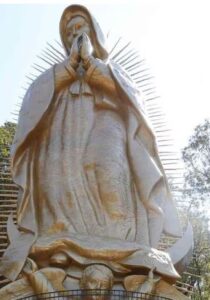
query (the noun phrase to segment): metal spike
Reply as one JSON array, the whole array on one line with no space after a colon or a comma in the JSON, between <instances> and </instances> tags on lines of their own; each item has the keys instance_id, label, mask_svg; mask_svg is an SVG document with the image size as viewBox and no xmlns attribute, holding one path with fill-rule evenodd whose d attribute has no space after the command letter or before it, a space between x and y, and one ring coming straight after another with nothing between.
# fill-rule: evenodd
<instances>
[{"instance_id":1,"label":"metal spike","mask_svg":"<svg viewBox=\"0 0 210 300\"><path fill-rule=\"evenodd\" d=\"M173 158L175 157L170 158L166 157L162 159L165 161L179 161L180 163L180 159L178 158Z\"/></svg>"},{"instance_id":2,"label":"metal spike","mask_svg":"<svg viewBox=\"0 0 210 300\"><path fill-rule=\"evenodd\" d=\"M145 93L153 90L154 91L157 89L154 87L150 87L152 88L143 89L143 93L144 91Z\"/></svg>"},{"instance_id":3,"label":"metal spike","mask_svg":"<svg viewBox=\"0 0 210 300\"><path fill-rule=\"evenodd\" d=\"M161 114L163 115L159 115L149 114L148 115L150 119L151 121L151 119L155 121L159 121L164 122L162 121L166 122L166 118L165 115Z\"/></svg>"},{"instance_id":4,"label":"metal spike","mask_svg":"<svg viewBox=\"0 0 210 300\"><path fill-rule=\"evenodd\" d=\"M147 81L154 78L154 76L149 76L151 77L148 77L144 79L137 81L137 83L141 83L142 82ZM143 84L142 87L144 86Z\"/></svg>"},{"instance_id":5,"label":"metal spike","mask_svg":"<svg viewBox=\"0 0 210 300\"><path fill-rule=\"evenodd\" d=\"M65 59L66 57L66 56L53 46L48 42L47 41L47 45L60 55L61 57ZM59 42L55 40L56 43L63 49L65 49L63 47Z\"/></svg>"},{"instance_id":6,"label":"metal spike","mask_svg":"<svg viewBox=\"0 0 210 300\"><path fill-rule=\"evenodd\" d=\"M132 56L131 55L137 54L137 52L133 49L128 49L130 50L125 53L119 56L115 61L118 63L120 63L121 60L127 58L125 59L129 58L128 59Z\"/></svg>"},{"instance_id":7,"label":"metal spike","mask_svg":"<svg viewBox=\"0 0 210 300\"><path fill-rule=\"evenodd\" d=\"M42 66L40 66L39 64L36 63L34 63L33 67L38 70L38 71L42 73L44 71L48 70ZM34 67L35 66L35 67ZM37 67L37 68L36 67ZM38 68L38 69L37 68Z\"/></svg>"},{"instance_id":8,"label":"metal spike","mask_svg":"<svg viewBox=\"0 0 210 300\"><path fill-rule=\"evenodd\" d=\"M55 42L63 49L64 49L63 44L61 44L58 40L54 39Z\"/></svg>"},{"instance_id":9,"label":"metal spike","mask_svg":"<svg viewBox=\"0 0 210 300\"><path fill-rule=\"evenodd\" d=\"M140 56L136 54L138 53L137 52L132 50L129 50L128 52L119 59L117 61L119 64L123 66L126 65L127 61L128 63L131 58L132 60ZM134 57L132 56L137 55Z\"/></svg>"},{"instance_id":10,"label":"metal spike","mask_svg":"<svg viewBox=\"0 0 210 300\"><path fill-rule=\"evenodd\" d=\"M147 108L147 111L152 111L150 112L154 111L158 113L158 112L162 112L162 110L160 106L161 105L159 105L156 103L151 102L147 102L146 104Z\"/></svg>"},{"instance_id":11,"label":"metal spike","mask_svg":"<svg viewBox=\"0 0 210 300\"><path fill-rule=\"evenodd\" d=\"M139 71L134 73L130 74L131 77L135 77L134 76L139 74L143 72L140 70Z\"/></svg>"},{"instance_id":12,"label":"metal spike","mask_svg":"<svg viewBox=\"0 0 210 300\"><path fill-rule=\"evenodd\" d=\"M37 56L38 58L42 60L46 63L51 66L55 65L54 64L53 62L49 61L42 57L38 55Z\"/></svg>"},{"instance_id":13,"label":"metal spike","mask_svg":"<svg viewBox=\"0 0 210 300\"><path fill-rule=\"evenodd\" d=\"M32 73L30 73L28 74L33 77L30 77L34 79L32 80L34 80L39 76Z\"/></svg>"},{"instance_id":14,"label":"metal spike","mask_svg":"<svg viewBox=\"0 0 210 300\"><path fill-rule=\"evenodd\" d=\"M45 51L48 52L52 53L50 54L53 55L55 59L56 59L60 62L62 62L63 58L62 56L62 58L55 53L55 50L54 53L51 49L50 50L47 46Z\"/></svg>"},{"instance_id":15,"label":"metal spike","mask_svg":"<svg viewBox=\"0 0 210 300\"><path fill-rule=\"evenodd\" d=\"M120 37L114 45L109 53L109 57L112 53L116 48L122 38Z\"/></svg>"},{"instance_id":16,"label":"metal spike","mask_svg":"<svg viewBox=\"0 0 210 300\"><path fill-rule=\"evenodd\" d=\"M127 67L124 68L128 71L132 71L136 68L139 68L142 63L144 60L139 60L141 61L138 61L135 63Z\"/></svg>"},{"instance_id":17,"label":"metal spike","mask_svg":"<svg viewBox=\"0 0 210 300\"><path fill-rule=\"evenodd\" d=\"M62 60L58 60L54 55L52 55L49 51L43 50L43 54L44 53L47 55L44 57L48 57L54 61L54 63L60 63L61 61Z\"/></svg>"},{"instance_id":18,"label":"metal spike","mask_svg":"<svg viewBox=\"0 0 210 300\"><path fill-rule=\"evenodd\" d=\"M145 95L147 96L151 96L156 94L156 92L154 91L150 91L152 92L146 92Z\"/></svg>"},{"instance_id":19,"label":"metal spike","mask_svg":"<svg viewBox=\"0 0 210 300\"><path fill-rule=\"evenodd\" d=\"M140 84L142 85L138 84L138 88L141 89L144 87L148 87L152 84L151 83L150 81L144 84Z\"/></svg>"},{"instance_id":20,"label":"metal spike","mask_svg":"<svg viewBox=\"0 0 210 300\"><path fill-rule=\"evenodd\" d=\"M122 61L124 62L119 62L119 64L120 64L124 67L128 65L133 61L138 61L139 59L139 55L134 55L137 53L133 52L133 54L131 50L129 53L128 51L128 55L130 53L127 58Z\"/></svg>"},{"instance_id":21,"label":"metal spike","mask_svg":"<svg viewBox=\"0 0 210 300\"><path fill-rule=\"evenodd\" d=\"M133 65L129 67L128 67L124 69L129 73L135 70L140 70L141 66L141 64L139 61L137 62ZM136 82L137 82L136 78L135 81ZM133 78L132 75L131 77Z\"/></svg>"},{"instance_id":22,"label":"metal spike","mask_svg":"<svg viewBox=\"0 0 210 300\"><path fill-rule=\"evenodd\" d=\"M22 89L26 91L28 90L28 88L21 86L21 90Z\"/></svg>"},{"instance_id":23,"label":"metal spike","mask_svg":"<svg viewBox=\"0 0 210 300\"><path fill-rule=\"evenodd\" d=\"M145 76L149 76L151 75L147 73L142 75L141 76L135 77L132 78L136 81L145 77ZM152 88L146 89L141 90L145 93L148 91L152 91L151 90L155 91L155 87L150 87ZM139 73L142 73L147 71L149 69L143 69L142 71L141 69Z\"/></svg>"},{"instance_id":24,"label":"metal spike","mask_svg":"<svg viewBox=\"0 0 210 300\"><path fill-rule=\"evenodd\" d=\"M149 116L155 115L162 114L162 110L157 109L151 110L150 111L147 107L146 109L148 117Z\"/></svg>"},{"instance_id":25,"label":"metal spike","mask_svg":"<svg viewBox=\"0 0 210 300\"><path fill-rule=\"evenodd\" d=\"M174 140L169 138L170 139L158 139L158 142L166 142L171 141L169 142L174 142Z\"/></svg>"},{"instance_id":26,"label":"metal spike","mask_svg":"<svg viewBox=\"0 0 210 300\"><path fill-rule=\"evenodd\" d=\"M172 132L172 130L168 128L169 129L163 128L161 129L159 129L155 132L160 133Z\"/></svg>"},{"instance_id":27,"label":"metal spike","mask_svg":"<svg viewBox=\"0 0 210 300\"><path fill-rule=\"evenodd\" d=\"M53 65L58 63L58 60L54 59L56 58L51 58L49 54L47 54L41 53L42 56L41 57L46 59L50 61L52 64L53 62ZM44 50L43 51L44 53ZM60 64L60 61L59 62Z\"/></svg>"},{"instance_id":28,"label":"metal spike","mask_svg":"<svg viewBox=\"0 0 210 300\"><path fill-rule=\"evenodd\" d=\"M165 114L161 112L159 113L154 112L152 113L148 113L148 115L154 118L157 117L166 117L166 115Z\"/></svg>"},{"instance_id":29,"label":"metal spike","mask_svg":"<svg viewBox=\"0 0 210 300\"><path fill-rule=\"evenodd\" d=\"M171 137L169 135L165 136L167 135L162 136L156 135L157 140L162 140L160 139L164 137L166 139Z\"/></svg>"},{"instance_id":30,"label":"metal spike","mask_svg":"<svg viewBox=\"0 0 210 300\"><path fill-rule=\"evenodd\" d=\"M30 80L32 83L34 80L34 79L27 75L26 74L26 78Z\"/></svg>"},{"instance_id":31,"label":"metal spike","mask_svg":"<svg viewBox=\"0 0 210 300\"><path fill-rule=\"evenodd\" d=\"M120 53L121 53L132 43L130 42L128 43L121 49L111 58L114 59L120 55Z\"/></svg>"},{"instance_id":32,"label":"metal spike","mask_svg":"<svg viewBox=\"0 0 210 300\"><path fill-rule=\"evenodd\" d=\"M177 155L177 152L171 151L167 151L163 150L165 151L159 151L160 153L168 155L168 154L173 155Z\"/></svg>"},{"instance_id":33,"label":"metal spike","mask_svg":"<svg viewBox=\"0 0 210 300\"><path fill-rule=\"evenodd\" d=\"M15 106L17 106L19 109L21 105L20 103L16 103ZM19 96L18 96L19 98L21 97Z\"/></svg>"},{"instance_id":34,"label":"metal spike","mask_svg":"<svg viewBox=\"0 0 210 300\"><path fill-rule=\"evenodd\" d=\"M160 96L154 96L156 97L147 98L144 100L148 101L152 101L160 98Z\"/></svg>"}]
</instances>

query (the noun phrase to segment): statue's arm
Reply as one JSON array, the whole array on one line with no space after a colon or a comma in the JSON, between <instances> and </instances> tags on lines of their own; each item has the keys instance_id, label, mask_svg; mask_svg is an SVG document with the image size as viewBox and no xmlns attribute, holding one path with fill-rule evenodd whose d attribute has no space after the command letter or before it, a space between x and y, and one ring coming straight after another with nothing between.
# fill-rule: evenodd
<instances>
[{"instance_id":1,"label":"statue's arm","mask_svg":"<svg viewBox=\"0 0 210 300\"><path fill-rule=\"evenodd\" d=\"M97 88L102 89L114 97L116 96L117 98L118 94L118 91L115 82L112 77L110 70L107 64L100 60L92 57L88 62L85 67L87 71L86 72L86 81L92 86Z\"/></svg>"},{"instance_id":2,"label":"statue's arm","mask_svg":"<svg viewBox=\"0 0 210 300\"><path fill-rule=\"evenodd\" d=\"M76 77L76 73L74 69L74 67L69 59L69 58L67 59L61 63L55 65L55 91L57 92L61 90L61 89L75 81Z\"/></svg>"}]
</instances>

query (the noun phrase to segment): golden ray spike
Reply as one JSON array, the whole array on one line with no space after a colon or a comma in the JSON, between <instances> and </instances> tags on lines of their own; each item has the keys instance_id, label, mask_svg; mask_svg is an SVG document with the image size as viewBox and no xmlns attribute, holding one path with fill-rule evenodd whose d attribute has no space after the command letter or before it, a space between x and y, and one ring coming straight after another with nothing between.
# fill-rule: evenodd
<instances>
[{"instance_id":1,"label":"golden ray spike","mask_svg":"<svg viewBox=\"0 0 210 300\"><path fill-rule=\"evenodd\" d=\"M139 84L137 85L139 89L143 90L141 89L144 87L148 87L152 84L150 80L149 82L144 83L146 84L140 84L142 85Z\"/></svg>"},{"instance_id":2,"label":"golden ray spike","mask_svg":"<svg viewBox=\"0 0 210 300\"><path fill-rule=\"evenodd\" d=\"M154 117L150 116L150 119L153 125L163 123L163 124L167 124L166 120L164 119L166 118Z\"/></svg>"},{"instance_id":3,"label":"golden ray spike","mask_svg":"<svg viewBox=\"0 0 210 300\"><path fill-rule=\"evenodd\" d=\"M128 43L121 49L113 56L111 57L113 60L121 54L131 43L130 41L129 43Z\"/></svg>"},{"instance_id":4,"label":"golden ray spike","mask_svg":"<svg viewBox=\"0 0 210 300\"><path fill-rule=\"evenodd\" d=\"M144 61L143 59L139 61L138 61L131 65L127 67L124 68L128 71L132 71L136 68L138 67L139 68Z\"/></svg>"},{"instance_id":5,"label":"golden ray spike","mask_svg":"<svg viewBox=\"0 0 210 300\"><path fill-rule=\"evenodd\" d=\"M170 139L158 139L158 142L162 142L160 143L165 142L174 142L174 140L169 138ZM179 158L175 159L176 160Z\"/></svg>"},{"instance_id":6,"label":"golden ray spike","mask_svg":"<svg viewBox=\"0 0 210 300\"><path fill-rule=\"evenodd\" d=\"M51 55L53 55L55 59L56 59L60 62L64 61L63 60L63 57L58 56L55 52L56 51L53 51L47 47L46 46L45 52L51 53Z\"/></svg>"},{"instance_id":7,"label":"golden ray spike","mask_svg":"<svg viewBox=\"0 0 210 300\"><path fill-rule=\"evenodd\" d=\"M37 56L38 58L42 60L46 63L51 66L55 65L54 64L42 57L38 55Z\"/></svg>"},{"instance_id":8,"label":"golden ray spike","mask_svg":"<svg viewBox=\"0 0 210 300\"><path fill-rule=\"evenodd\" d=\"M154 113L148 113L149 116L154 117L166 117L166 115L164 113L160 112L154 112L156 113L152 112Z\"/></svg>"},{"instance_id":9,"label":"golden ray spike","mask_svg":"<svg viewBox=\"0 0 210 300\"><path fill-rule=\"evenodd\" d=\"M120 37L114 45L110 52L109 53L109 57L111 55L116 48L119 43L120 42L122 38Z\"/></svg>"},{"instance_id":10,"label":"golden ray spike","mask_svg":"<svg viewBox=\"0 0 210 300\"><path fill-rule=\"evenodd\" d=\"M171 151L167 151L163 150L165 151L160 151L161 155L166 155L164 156L173 155L177 155L177 152Z\"/></svg>"},{"instance_id":11,"label":"golden ray spike","mask_svg":"<svg viewBox=\"0 0 210 300\"><path fill-rule=\"evenodd\" d=\"M156 114L161 113L162 113L162 110L158 108L153 110L150 109L149 110L147 106L146 109L148 115L152 115L156 113ZM147 105L147 102L146 103Z\"/></svg>"},{"instance_id":12,"label":"golden ray spike","mask_svg":"<svg viewBox=\"0 0 210 300\"><path fill-rule=\"evenodd\" d=\"M131 54L132 56L134 52L135 53L137 54L137 52L133 49L128 49L128 51L119 56L115 61L118 63L123 59L127 58L128 57L129 58Z\"/></svg>"},{"instance_id":13,"label":"golden ray spike","mask_svg":"<svg viewBox=\"0 0 210 300\"><path fill-rule=\"evenodd\" d=\"M32 78L36 79L37 77L38 76L32 73L29 73L30 76L32 76Z\"/></svg>"},{"instance_id":14,"label":"golden ray spike","mask_svg":"<svg viewBox=\"0 0 210 300\"><path fill-rule=\"evenodd\" d=\"M161 133L166 132L171 132L173 130L169 129L163 129L165 130L161 129L156 129L155 133L156 131L156 133L161 132Z\"/></svg>"},{"instance_id":15,"label":"golden ray spike","mask_svg":"<svg viewBox=\"0 0 210 300\"><path fill-rule=\"evenodd\" d=\"M39 64L36 63L34 63L34 65L32 67L34 67L36 70L38 70L39 72L41 72L41 73L47 70L45 67L41 66ZM38 67L36 68L36 67ZM35 67L34 66L35 66ZM38 68L38 69L37 69Z\"/></svg>"},{"instance_id":16,"label":"golden ray spike","mask_svg":"<svg viewBox=\"0 0 210 300\"><path fill-rule=\"evenodd\" d=\"M141 65L139 62L136 62L136 63L129 67L126 67L125 69L128 74L133 71L135 70L139 70L139 69ZM135 81L137 82L136 79Z\"/></svg>"},{"instance_id":17,"label":"golden ray spike","mask_svg":"<svg viewBox=\"0 0 210 300\"><path fill-rule=\"evenodd\" d=\"M158 122L160 121L156 122L155 121L151 123L153 123L153 126L155 126L155 128L163 127L163 126L167 125L167 124L166 120L165 122Z\"/></svg>"},{"instance_id":18,"label":"golden ray spike","mask_svg":"<svg viewBox=\"0 0 210 300\"><path fill-rule=\"evenodd\" d=\"M11 112L11 114L15 116L19 116L19 113Z\"/></svg>"},{"instance_id":19,"label":"golden ray spike","mask_svg":"<svg viewBox=\"0 0 210 300\"><path fill-rule=\"evenodd\" d=\"M41 53L41 57L46 59L50 61L52 63L54 64L52 65L59 63L61 62L59 62L54 58L50 57L50 55L49 54L45 54L43 53L44 51L43 49L43 52Z\"/></svg>"},{"instance_id":20,"label":"golden ray spike","mask_svg":"<svg viewBox=\"0 0 210 300\"><path fill-rule=\"evenodd\" d=\"M124 68L128 65L133 61L139 61L140 59L139 55L134 56L135 54L135 52L133 53L132 52L131 50L130 53L132 53L132 54L129 54L129 52L128 53L128 57L122 61L124 61L124 63L119 62L120 65L124 67Z\"/></svg>"},{"instance_id":21,"label":"golden ray spike","mask_svg":"<svg viewBox=\"0 0 210 300\"><path fill-rule=\"evenodd\" d=\"M130 75L133 79L134 76L139 74L143 72L140 70L134 73L131 73Z\"/></svg>"},{"instance_id":22,"label":"golden ray spike","mask_svg":"<svg viewBox=\"0 0 210 300\"><path fill-rule=\"evenodd\" d=\"M162 138L162 137L166 138L170 138L170 136L169 135L165 136L164 134L164 136L160 136L156 135L156 137L158 140ZM178 157L177 156L177 158L178 158Z\"/></svg>"},{"instance_id":23,"label":"golden ray spike","mask_svg":"<svg viewBox=\"0 0 210 300\"><path fill-rule=\"evenodd\" d=\"M148 77L143 79L136 82L139 83L144 82L149 80L154 79L154 76L150 76Z\"/></svg>"},{"instance_id":24,"label":"golden ray spike","mask_svg":"<svg viewBox=\"0 0 210 300\"><path fill-rule=\"evenodd\" d=\"M155 97L147 98L146 97L146 101L149 101L147 102L151 101L156 100L160 98L160 96L153 96Z\"/></svg>"},{"instance_id":25,"label":"golden ray spike","mask_svg":"<svg viewBox=\"0 0 210 300\"><path fill-rule=\"evenodd\" d=\"M180 159L176 158L169 158L167 157L162 159L165 161L176 161L180 162Z\"/></svg>"},{"instance_id":26,"label":"golden ray spike","mask_svg":"<svg viewBox=\"0 0 210 300\"><path fill-rule=\"evenodd\" d=\"M155 94L157 92L154 91L150 91L152 92L146 92L145 95L147 96L151 96ZM144 92L144 91L143 90L143 92Z\"/></svg>"},{"instance_id":27,"label":"golden ray spike","mask_svg":"<svg viewBox=\"0 0 210 300\"><path fill-rule=\"evenodd\" d=\"M39 55L37 55L38 58L42 60L49 65L52 66L55 64L55 61L49 58L50 57L45 57L47 56L43 54Z\"/></svg>"},{"instance_id":28,"label":"golden ray spike","mask_svg":"<svg viewBox=\"0 0 210 300\"><path fill-rule=\"evenodd\" d=\"M60 47L63 49L64 49L63 43L62 45L58 40L54 39L54 40L59 46Z\"/></svg>"},{"instance_id":29,"label":"golden ray spike","mask_svg":"<svg viewBox=\"0 0 210 300\"><path fill-rule=\"evenodd\" d=\"M31 81L32 83L34 80L34 79L27 75L25 77Z\"/></svg>"},{"instance_id":30,"label":"golden ray spike","mask_svg":"<svg viewBox=\"0 0 210 300\"><path fill-rule=\"evenodd\" d=\"M134 75L133 79L136 80L140 79L144 76L146 75L144 73L143 75L136 77ZM156 89L154 86L153 88L142 90L146 92L147 91L152 90L156 90ZM142 73L147 71L150 69L145 68L147 69L140 70L140 72L138 73ZM145 73L149 76L151 74Z\"/></svg>"},{"instance_id":31,"label":"golden ray spike","mask_svg":"<svg viewBox=\"0 0 210 300\"><path fill-rule=\"evenodd\" d=\"M130 72L137 70L139 70L140 72L141 64L139 61L137 62L131 66L124 69L126 70L126 71L135 82L139 81L138 80L133 78L134 77L130 75Z\"/></svg>"},{"instance_id":32,"label":"golden ray spike","mask_svg":"<svg viewBox=\"0 0 210 300\"><path fill-rule=\"evenodd\" d=\"M48 42L47 41L47 45L57 53L63 58L66 59L66 55L65 55L62 53ZM56 43L63 49L65 49L63 47L59 42L55 40Z\"/></svg>"},{"instance_id":33,"label":"golden ray spike","mask_svg":"<svg viewBox=\"0 0 210 300\"><path fill-rule=\"evenodd\" d=\"M20 105L22 104L18 103L14 105L17 106L19 108L22 106Z\"/></svg>"},{"instance_id":34,"label":"golden ray spike","mask_svg":"<svg viewBox=\"0 0 210 300\"><path fill-rule=\"evenodd\" d=\"M29 90L28 89L28 88L21 86L21 90L22 89L25 91Z\"/></svg>"},{"instance_id":35,"label":"golden ray spike","mask_svg":"<svg viewBox=\"0 0 210 300\"><path fill-rule=\"evenodd\" d=\"M151 76L151 74L146 73L144 74L140 76L139 76L137 80L141 80L140 81L146 77Z\"/></svg>"},{"instance_id":36,"label":"golden ray spike","mask_svg":"<svg viewBox=\"0 0 210 300\"><path fill-rule=\"evenodd\" d=\"M135 54L137 54L135 51L131 50L129 51L119 59L116 61L122 66L123 66L130 62L129 60L132 59L132 60L137 58L140 56ZM135 55L137 56L134 56Z\"/></svg>"},{"instance_id":37,"label":"golden ray spike","mask_svg":"<svg viewBox=\"0 0 210 300\"><path fill-rule=\"evenodd\" d=\"M152 102L146 102L147 106L147 110L152 112L153 111L158 112L156 113L161 112L162 112L162 110L159 104Z\"/></svg>"},{"instance_id":38,"label":"golden ray spike","mask_svg":"<svg viewBox=\"0 0 210 300\"><path fill-rule=\"evenodd\" d=\"M166 162L162 161L163 165L166 166L171 166L171 165L175 167L178 166L179 168L179 162L173 162L175 161L170 162Z\"/></svg>"},{"instance_id":39,"label":"golden ray spike","mask_svg":"<svg viewBox=\"0 0 210 300\"><path fill-rule=\"evenodd\" d=\"M56 63L60 63L61 61L57 59L59 58L57 58L48 51L47 50L43 50L43 52L46 56L44 57L49 57L50 58Z\"/></svg>"}]
</instances>

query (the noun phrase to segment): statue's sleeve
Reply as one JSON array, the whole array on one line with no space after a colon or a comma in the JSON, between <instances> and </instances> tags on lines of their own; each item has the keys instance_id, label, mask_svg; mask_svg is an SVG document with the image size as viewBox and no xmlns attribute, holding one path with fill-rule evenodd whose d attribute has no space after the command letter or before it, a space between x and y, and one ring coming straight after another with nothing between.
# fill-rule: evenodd
<instances>
[{"instance_id":1,"label":"statue's sleeve","mask_svg":"<svg viewBox=\"0 0 210 300\"><path fill-rule=\"evenodd\" d=\"M55 68L55 92L57 92L59 91L67 85L68 85L73 82L76 78L76 73L69 61L69 59L67 59L61 63L56 65Z\"/></svg>"},{"instance_id":2,"label":"statue's sleeve","mask_svg":"<svg viewBox=\"0 0 210 300\"><path fill-rule=\"evenodd\" d=\"M111 73L108 66L102 61L98 59L94 59L92 60L91 60L85 76L86 80L90 85L100 89L101 88L113 97L119 97L115 82L112 77Z\"/></svg>"}]
</instances>

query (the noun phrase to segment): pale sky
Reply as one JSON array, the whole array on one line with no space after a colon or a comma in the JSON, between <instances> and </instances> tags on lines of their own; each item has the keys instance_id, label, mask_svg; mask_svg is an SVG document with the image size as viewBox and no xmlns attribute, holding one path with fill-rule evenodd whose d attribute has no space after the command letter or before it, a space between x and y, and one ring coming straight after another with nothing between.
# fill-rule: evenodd
<instances>
[{"instance_id":1,"label":"pale sky","mask_svg":"<svg viewBox=\"0 0 210 300\"><path fill-rule=\"evenodd\" d=\"M174 134L178 148L186 146L188 138L192 133L194 127L206 118L210 118L210 45L209 41L210 21L210 0L131 0L120 1L114 0L98 1L59 1L49 4L45 1L38 1L46 4L36 4L39 2L27 0L27 3L37 3L35 4L14 4L14 1L5 1L12 4L0 4L0 35L1 39L0 54L1 59L0 76L1 95L0 102L0 124L13 118L12 112L15 111L18 99L24 92L21 87L25 85L25 77L31 70L31 65L37 61L36 57L45 47L47 42L51 42L55 39L59 40L59 22L63 9L68 5L75 3L86 5L96 17L105 34L110 31L113 40L122 36L125 42L132 41L133 47L140 52L141 56L146 58L151 74L155 76L156 87L162 100L162 105Z\"/></svg>"}]
</instances>

